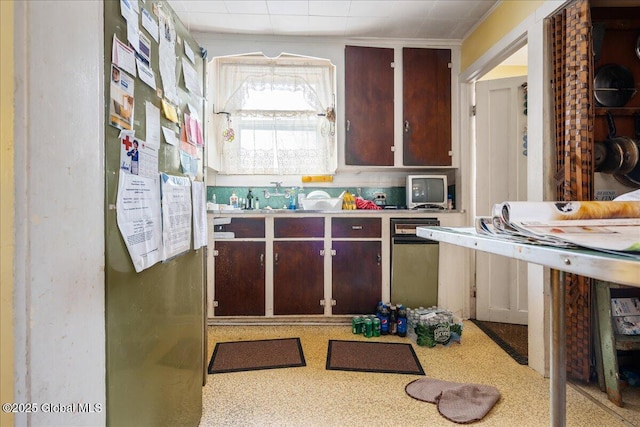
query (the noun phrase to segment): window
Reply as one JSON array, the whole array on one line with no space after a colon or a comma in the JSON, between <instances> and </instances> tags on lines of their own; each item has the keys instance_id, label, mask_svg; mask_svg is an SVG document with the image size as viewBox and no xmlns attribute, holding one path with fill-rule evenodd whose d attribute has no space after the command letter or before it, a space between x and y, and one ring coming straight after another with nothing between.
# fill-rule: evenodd
<instances>
[{"instance_id":1,"label":"window","mask_svg":"<svg viewBox=\"0 0 640 427\"><path fill-rule=\"evenodd\" d=\"M284 54L275 59L253 54L214 58L215 87L211 88L215 96L214 107L215 125L212 131L220 161L219 172L226 174L328 174L335 172L337 165L337 141L335 129L335 67L327 60Z\"/></svg>"}]
</instances>

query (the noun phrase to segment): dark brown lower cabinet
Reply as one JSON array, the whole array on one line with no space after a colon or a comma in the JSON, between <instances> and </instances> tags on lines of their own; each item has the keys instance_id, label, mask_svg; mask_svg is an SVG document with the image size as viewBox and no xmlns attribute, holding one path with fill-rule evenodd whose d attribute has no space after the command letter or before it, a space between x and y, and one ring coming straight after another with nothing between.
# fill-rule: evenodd
<instances>
[{"instance_id":1,"label":"dark brown lower cabinet","mask_svg":"<svg viewBox=\"0 0 640 427\"><path fill-rule=\"evenodd\" d=\"M251 242L215 241L215 248L218 254L214 257L215 269L215 299L217 303L215 310L215 316L265 316L265 242Z\"/></svg>"},{"instance_id":2,"label":"dark brown lower cabinet","mask_svg":"<svg viewBox=\"0 0 640 427\"><path fill-rule=\"evenodd\" d=\"M293 315L324 314L324 307L319 304L324 298L324 257L321 253L324 245L323 241L277 241L273 243L274 253L273 267L274 275L274 315Z\"/></svg>"},{"instance_id":3,"label":"dark brown lower cabinet","mask_svg":"<svg viewBox=\"0 0 640 427\"><path fill-rule=\"evenodd\" d=\"M332 314L373 314L381 297L382 280L381 267L381 241L332 241L332 248L335 252L332 258L332 299L336 301Z\"/></svg>"}]
</instances>

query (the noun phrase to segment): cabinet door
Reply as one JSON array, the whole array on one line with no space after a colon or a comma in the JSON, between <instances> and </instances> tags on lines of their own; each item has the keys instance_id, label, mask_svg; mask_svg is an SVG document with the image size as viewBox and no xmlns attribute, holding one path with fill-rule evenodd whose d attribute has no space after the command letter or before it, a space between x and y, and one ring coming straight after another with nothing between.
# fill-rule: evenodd
<instances>
[{"instance_id":1,"label":"cabinet door","mask_svg":"<svg viewBox=\"0 0 640 427\"><path fill-rule=\"evenodd\" d=\"M451 50L446 49L403 48L403 164L409 166L451 166L451 158L449 154L451 148L451 70L449 66L451 59Z\"/></svg>"},{"instance_id":2,"label":"cabinet door","mask_svg":"<svg viewBox=\"0 0 640 427\"><path fill-rule=\"evenodd\" d=\"M381 297L381 241L333 241L332 245L335 253L332 259L332 297L336 302L332 314L373 314Z\"/></svg>"},{"instance_id":3,"label":"cabinet door","mask_svg":"<svg viewBox=\"0 0 640 427\"><path fill-rule=\"evenodd\" d=\"M281 315L324 314L324 309L319 302L324 299L324 258L321 254L324 243L320 241L275 241L274 246L274 315Z\"/></svg>"},{"instance_id":4,"label":"cabinet door","mask_svg":"<svg viewBox=\"0 0 640 427\"><path fill-rule=\"evenodd\" d=\"M345 115L346 121L345 144L345 161L346 165L394 166L394 156L392 149L394 142L394 72L392 66L394 59L394 48L379 48L346 46L345 55Z\"/></svg>"},{"instance_id":5,"label":"cabinet door","mask_svg":"<svg viewBox=\"0 0 640 427\"><path fill-rule=\"evenodd\" d=\"M265 315L265 269L264 262L265 242L249 242L215 241L215 250L219 253L214 258L215 300L219 303L214 311L216 316Z\"/></svg>"}]
</instances>

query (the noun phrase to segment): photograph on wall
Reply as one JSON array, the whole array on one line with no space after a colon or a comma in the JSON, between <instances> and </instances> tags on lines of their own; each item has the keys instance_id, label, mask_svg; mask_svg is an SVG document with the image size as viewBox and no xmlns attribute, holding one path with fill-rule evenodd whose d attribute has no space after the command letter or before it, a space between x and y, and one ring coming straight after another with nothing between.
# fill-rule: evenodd
<instances>
[{"instance_id":1,"label":"photograph on wall","mask_svg":"<svg viewBox=\"0 0 640 427\"><path fill-rule=\"evenodd\" d=\"M111 70L110 98L109 107L109 119L111 125L121 129L131 130L133 121L134 109L134 80L112 63Z\"/></svg>"}]
</instances>

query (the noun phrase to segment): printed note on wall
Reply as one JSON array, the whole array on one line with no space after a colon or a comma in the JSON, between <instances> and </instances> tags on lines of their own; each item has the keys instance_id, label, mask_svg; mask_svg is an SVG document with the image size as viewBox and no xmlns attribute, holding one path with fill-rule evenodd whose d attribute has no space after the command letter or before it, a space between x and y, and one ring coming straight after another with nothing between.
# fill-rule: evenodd
<instances>
[{"instance_id":1,"label":"printed note on wall","mask_svg":"<svg viewBox=\"0 0 640 427\"><path fill-rule=\"evenodd\" d=\"M190 249L192 230L192 213L191 182L189 178L170 175L163 173L160 175L162 200L161 201L162 211L162 234L163 238L164 260L173 257L189 250Z\"/></svg>"},{"instance_id":2,"label":"printed note on wall","mask_svg":"<svg viewBox=\"0 0 640 427\"><path fill-rule=\"evenodd\" d=\"M157 178L147 178L125 173L120 173L118 187L116 211L117 224L137 273L161 261L162 257L162 229L159 184Z\"/></svg>"}]
</instances>

